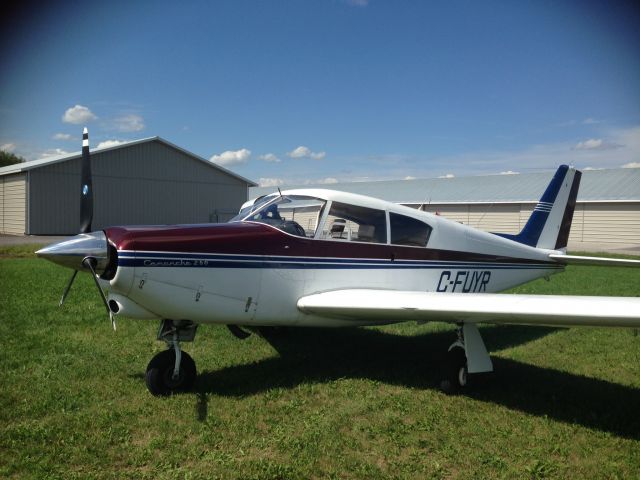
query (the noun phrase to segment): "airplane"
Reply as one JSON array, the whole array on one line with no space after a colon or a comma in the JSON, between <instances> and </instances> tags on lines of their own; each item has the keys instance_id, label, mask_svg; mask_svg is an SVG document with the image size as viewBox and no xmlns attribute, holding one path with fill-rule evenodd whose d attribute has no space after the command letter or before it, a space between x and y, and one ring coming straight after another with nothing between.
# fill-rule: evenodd
<instances>
[{"instance_id":1,"label":"airplane","mask_svg":"<svg viewBox=\"0 0 640 480\"><path fill-rule=\"evenodd\" d=\"M572 167L560 165L520 234L490 233L420 210L361 195L322 189L301 189L281 191L249 201L229 223L213 224L108 227L101 231L92 231L93 193L88 135L85 127L82 156L80 234L37 251L36 255L74 270L59 305L63 304L78 272L90 272L115 329L115 317L161 321L157 338L169 347L152 358L146 370L145 382L152 395L162 396L191 390L196 378L196 364L180 345L193 340L200 324L224 324L240 339L267 327L343 327L380 325L406 321L455 323L457 335L448 349L441 387L444 392L457 393L467 386L470 374L493 371L493 365L477 326L478 322L555 326L602 326L640 327L640 298L501 294L496 292L560 272L569 264L640 266L640 261L567 255L566 248L582 173Z\"/></svg>"}]
</instances>

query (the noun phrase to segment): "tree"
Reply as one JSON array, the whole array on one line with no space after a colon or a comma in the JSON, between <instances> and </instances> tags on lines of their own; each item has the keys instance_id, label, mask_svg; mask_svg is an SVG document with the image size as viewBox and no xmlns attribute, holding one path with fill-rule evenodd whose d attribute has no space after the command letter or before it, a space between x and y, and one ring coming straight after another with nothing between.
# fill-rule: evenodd
<instances>
[{"instance_id":1,"label":"tree","mask_svg":"<svg viewBox=\"0 0 640 480\"><path fill-rule=\"evenodd\" d=\"M26 161L25 159L12 153L0 150L0 167L3 167Z\"/></svg>"}]
</instances>

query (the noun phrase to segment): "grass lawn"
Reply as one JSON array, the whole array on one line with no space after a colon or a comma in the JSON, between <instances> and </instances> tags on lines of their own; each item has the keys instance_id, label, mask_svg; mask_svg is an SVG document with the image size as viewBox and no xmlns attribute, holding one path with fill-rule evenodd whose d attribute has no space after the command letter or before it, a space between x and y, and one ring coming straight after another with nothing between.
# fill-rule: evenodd
<instances>
[{"instance_id":1,"label":"grass lawn","mask_svg":"<svg viewBox=\"0 0 640 480\"><path fill-rule=\"evenodd\" d=\"M424 478L640 478L640 337L635 330L586 328L560 329L488 325L480 328L492 356L496 372L472 378L472 390L460 396L446 396L438 391L439 364L454 335L451 325L405 323L386 327L336 330L316 329L286 330L268 341L254 335L240 342L223 327L201 326L194 344L183 344L199 365L195 392L159 399L148 394L143 378L147 362L165 346L155 340L157 322L120 319L114 334L89 276L80 274L63 309L56 305L71 272L30 255L31 246L0 250L0 368L0 478L185 478L189 479ZM564 273L514 289L521 293L550 293L635 296L640 290L640 269L592 267L569 267Z\"/></svg>"}]
</instances>

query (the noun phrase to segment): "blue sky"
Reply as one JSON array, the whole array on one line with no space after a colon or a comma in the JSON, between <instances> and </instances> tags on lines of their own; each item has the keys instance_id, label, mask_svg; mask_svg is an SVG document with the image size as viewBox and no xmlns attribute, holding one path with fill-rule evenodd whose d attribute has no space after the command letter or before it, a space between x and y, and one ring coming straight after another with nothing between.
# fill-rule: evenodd
<instances>
[{"instance_id":1,"label":"blue sky","mask_svg":"<svg viewBox=\"0 0 640 480\"><path fill-rule=\"evenodd\" d=\"M640 9L633 2L549 1L451 1L443 2L356 0L163 2L159 1L51 2L41 7L27 2L2 16L0 42L0 146L30 159L79 150L82 126L89 126L92 147L157 135L258 182L268 185L518 172L555 168L560 163L571 163L581 168L640 167Z\"/></svg>"}]
</instances>

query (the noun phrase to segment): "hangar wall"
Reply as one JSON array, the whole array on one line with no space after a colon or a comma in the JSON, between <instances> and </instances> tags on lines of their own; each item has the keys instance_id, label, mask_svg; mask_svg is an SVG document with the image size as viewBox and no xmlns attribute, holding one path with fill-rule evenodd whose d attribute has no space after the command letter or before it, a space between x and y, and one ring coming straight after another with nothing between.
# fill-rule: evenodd
<instances>
[{"instance_id":1,"label":"hangar wall","mask_svg":"<svg viewBox=\"0 0 640 480\"><path fill-rule=\"evenodd\" d=\"M21 235L25 233L26 229L26 222L25 215L26 209L25 205L26 199L26 175L24 172L0 177L0 233L7 234Z\"/></svg>"},{"instance_id":2,"label":"hangar wall","mask_svg":"<svg viewBox=\"0 0 640 480\"><path fill-rule=\"evenodd\" d=\"M569 239L569 243L592 244L612 244L629 245L640 244L640 202L591 202L577 202L575 210ZM438 213L448 218L486 231L516 234L523 228L530 216L537 202L524 203L484 204L431 204L424 207L427 212ZM407 206L418 208L417 204Z\"/></svg>"},{"instance_id":3,"label":"hangar wall","mask_svg":"<svg viewBox=\"0 0 640 480\"><path fill-rule=\"evenodd\" d=\"M94 219L92 228L97 230L112 225L195 223L225 221L235 215L247 196L247 185L244 181L196 159L180 150L158 141L150 141L112 150L92 152L92 165L94 196ZM77 232L80 207L79 196L81 158L47 165L30 171L29 234L73 234Z\"/></svg>"}]
</instances>

